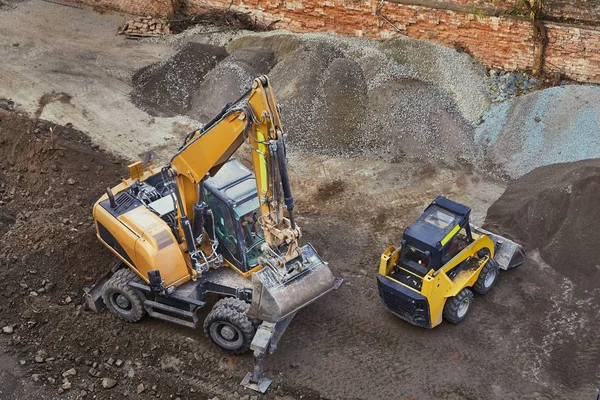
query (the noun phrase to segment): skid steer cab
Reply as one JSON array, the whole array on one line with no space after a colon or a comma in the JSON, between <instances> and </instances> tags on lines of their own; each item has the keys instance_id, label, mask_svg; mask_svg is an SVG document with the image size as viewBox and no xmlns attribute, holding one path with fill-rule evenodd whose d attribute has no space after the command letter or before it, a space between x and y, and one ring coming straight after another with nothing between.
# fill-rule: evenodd
<instances>
[{"instance_id":1,"label":"skid steer cab","mask_svg":"<svg viewBox=\"0 0 600 400\"><path fill-rule=\"evenodd\" d=\"M406 229L401 240L401 247L390 246L382 254L377 278L379 294L386 310L415 325L428 328L434 327L441 323L443 318L455 324L462 322L470 313L473 303L473 293L482 294L488 293L497 281L500 269L509 269L525 263L525 256L521 246L505 238L469 224L470 208L439 195L415 222Z\"/></svg>"}]
</instances>

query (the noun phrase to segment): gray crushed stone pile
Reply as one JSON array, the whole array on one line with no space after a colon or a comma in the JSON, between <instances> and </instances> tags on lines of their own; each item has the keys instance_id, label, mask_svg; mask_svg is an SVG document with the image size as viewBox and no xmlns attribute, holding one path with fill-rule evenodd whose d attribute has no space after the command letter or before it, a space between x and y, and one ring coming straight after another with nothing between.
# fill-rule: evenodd
<instances>
[{"instance_id":1,"label":"gray crushed stone pile","mask_svg":"<svg viewBox=\"0 0 600 400\"><path fill-rule=\"evenodd\" d=\"M591 85L568 85L561 87L556 87L522 96L494 106L485 114L483 123L475 130L475 142L485 150L487 159L498 173L515 179L537 167L559 163L569 162L600 157L600 87Z\"/></svg>"},{"instance_id":2,"label":"gray crushed stone pile","mask_svg":"<svg viewBox=\"0 0 600 400\"><path fill-rule=\"evenodd\" d=\"M131 100L136 106L154 116L161 117L172 117L178 115L184 115L190 107L192 96L207 73L211 71L219 62L227 57L226 51L221 47L197 43L186 43L180 51L171 57L158 63L150 65L139 70L132 78L134 88L131 94Z\"/></svg>"},{"instance_id":3,"label":"gray crushed stone pile","mask_svg":"<svg viewBox=\"0 0 600 400\"><path fill-rule=\"evenodd\" d=\"M369 40L321 34L294 34L282 31L243 34L232 39L225 47L229 56L197 75L193 85L183 85L178 80L168 79L167 61L161 64L163 68L150 66L144 74L146 80L166 87L160 90L144 91L145 105L162 104L165 98L156 98L164 93L186 91L174 107L164 106L162 110L187 115L204 123L223 108L225 104L238 98L251 84L253 78L260 74L268 73L282 109L282 116L290 145L299 150L334 156L373 155L392 160L402 158L431 158L454 161L458 158L467 159L471 154L473 127L489 104L487 77L485 71L464 54L432 44L424 44L411 39L396 39L383 43ZM191 49L186 46L207 46L191 40L181 51L206 51L201 48ZM182 57L181 52L173 58Z\"/></svg>"}]
</instances>

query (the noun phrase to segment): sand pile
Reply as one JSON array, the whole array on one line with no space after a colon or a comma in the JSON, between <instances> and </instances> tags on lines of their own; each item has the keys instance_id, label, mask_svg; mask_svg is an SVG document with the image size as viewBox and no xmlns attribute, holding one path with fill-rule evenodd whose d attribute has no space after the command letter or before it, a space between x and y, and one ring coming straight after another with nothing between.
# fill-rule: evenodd
<instances>
[{"instance_id":1,"label":"sand pile","mask_svg":"<svg viewBox=\"0 0 600 400\"><path fill-rule=\"evenodd\" d=\"M486 149L486 156L499 172L513 178L517 178L539 166L576 161L600 157L600 87L589 85L569 85L562 87L556 87L522 96L494 106L484 116L484 121L476 130L475 137L476 143Z\"/></svg>"},{"instance_id":2,"label":"sand pile","mask_svg":"<svg viewBox=\"0 0 600 400\"><path fill-rule=\"evenodd\" d=\"M539 249L541 255L545 261L562 274L591 289L595 289L600 281L600 247L600 233L595 224L600 218L600 159L571 163L559 164L538 168L510 184L506 191L488 211L486 224L491 231L507 232L530 249Z\"/></svg>"},{"instance_id":3,"label":"sand pile","mask_svg":"<svg viewBox=\"0 0 600 400\"><path fill-rule=\"evenodd\" d=\"M278 31L258 34L243 35L234 39L226 46L229 56L214 66L193 84L183 86L171 79L165 79L166 68L149 67L145 77L163 88L154 92L144 91L145 102L159 105L174 84L181 100L169 109L204 122L219 111L225 103L237 99L250 85L254 77L262 73L268 73L281 106L283 121L292 147L309 152L337 156L368 154L392 160L408 158L447 160L473 159L473 123L477 121L489 103L485 73L473 63L469 56L438 46L409 39L395 39L383 44L375 41L318 34L301 35ZM196 49L185 48L181 51L204 51L201 47ZM179 66L171 63L170 68L175 69Z\"/></svg>"}]
</instances>

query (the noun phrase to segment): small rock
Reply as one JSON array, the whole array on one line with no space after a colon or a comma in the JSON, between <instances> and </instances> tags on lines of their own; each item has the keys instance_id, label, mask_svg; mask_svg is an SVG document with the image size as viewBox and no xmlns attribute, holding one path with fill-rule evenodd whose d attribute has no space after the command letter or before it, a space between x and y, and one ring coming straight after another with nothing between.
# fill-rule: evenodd
<instances>
[{"instance_id":1,"label":"small rock","mask_svg":"<svg viewBox=\"0 0 600 400\"><path fill-rule=\"evenodd\" d=\"M114 364L114 360L111 356L111 358L109 358L107 362L109 365L113 365Z\"/></svg>"},{"instance_id":2,"label":"small rock","mask_svg":"<svg viewBox=\"0 0 600 400\"><path fill-rule=\"evenodd\" d=\"M44 358L40 355L36 355L35 357L35 361L38 363L42 363L44 362Z\"/></svg>"},{"instance_id":3,"label":"small rock","mask_svg":"<svg viewBox=\"0 0 600 400\"><path fill-rule=\"evenodd\" d=\"M68 184L70 185L74 185L76 182L73 178L69 178L67 181Z\"/></svg>"},{"instance_id":4,"label":"small rock","mask_svg":"<svg viewBox=\"0 0 600 400\"><path fill-rule=\"evenodd\" d=\"M115 363L115 364L117 367L121 367L123 363L123 361L119 359L117 359Z\"/></svg>"},{"instance_id":5,"label":"small rock","mask_svg":"<svg viewBox=\"0 0 600 400\"><path fill-rule=\"evenodd\" d=\"M26 363L26 361L25 360L21 360L19 361L20 365L25 365Z\"/></svg>"},{"instance_id":6,"label":"small rock","mask_svg":"<svg viewBox=\"0 0 600 400\"><path fill-rule=\"evenodd\" d=\"M29 296L33 297L37 297L38 295L39 294L35 291L31 291L29 294Z\"/></svg>"},{"instance_id":7,"label":"small rock","mask_svg":"<svg viewBox=\"0 0 600 400\"><path fill-rule=\"evenodd\" d=\"M61 387L63 390L67 390L71 389L72 385L69 381L65 381L61 386Z\"/></svg>"},{"instance_id":8,"label":"small rock","mask_svg":"<svg viewBox=\"0 0 600 400\"><path fill-rule=\"evenodd\" d=\"M105 377L104 379L103 377L101 384L104 389L110 389L116 386L117 385L117 381L111 378L109 378Z\"/></svg>"},{"instance_id":9,"label":"small rock","mask_svg":"<svg viewBox=\"0 0 600 400\"><path fill-rule=\"evenodd\" d=\"M72 298L69 296L67 296L64 300L65 304L68 304L72 302Z\"/></svg>"},{"instance_id":10,"label":"small rock","mask_svg":"<svg viewBox=\"0 0 600 400\"><path fill-rule=\"evenodd\" d=\"M54 378L50 377L48 377L47 380L50 384L55 384L56 382L56 380Z\"/></svg>"},{"instance_id":11,"label":"small rock","mask_svg":"<svg viewBox=\"0 0 600 400\"><path fill-rule=\"evenodd\" d=\"M179 372L179 367L182 362L177 358L172 356L166 356L161 359L161 369L166 372Z\"/></svg>"},{"instance_id":12,"label":"small rock","mask_svg":"<svg viewBox=\"0 0 600 400\"><path fill-rule=\"evenodd\" d=\"M40 375L38 374L34 374L31 376L32 380L36 382L40 380Z\"/></svg>"},{"instance_id":13,"label":"small rock","mask_svg":"<svg viewBox=\"0 0 600 400\"><path fill-rule=\"evenodd\" d=\"M8 334L12 334L14 332L14 328L11 326L4 326L2 329L2 333Z\"/></svg>"},{"instance_id":14,"label":"small rock","mask_svg":"<svg viewBox=\"0 0 600 400\"><path fill-rule=\"evenodd\" d=\"M59 394L63 394L65 390L61 387L59 387L58 392Z\"/></svg>"},{"instance_id":15,"label":"small rock","mask_svg":"<svg viewBox=\"0 0 600 400\"><path fill-rule=\"evenodd\" d=\"M537 115L534 119L536 123L537 123L541 122L541 118L538 116Z\"/></svg>"},{"instance_id":16,"label":"small rock","mask_svg":"<svg viewBox=\"0 0 600 400\"><path fill-rule=\"evenodd\" d=\"M136 390L138 394L140 394L145 391L145 387L143 383L139 383L141 384L138 384Z\"/></svg>"},{"instance_id":17,"label":"small rock","mask_svg":"<svg viewBox=\"0 0 600 400\"><path fill-rule=\"evenodd\" d=\"M62 374L63 377L74 376L76 375L76 371L75 368L71 368L71 369L64 371Z\"/></svg>"}]
</instances>

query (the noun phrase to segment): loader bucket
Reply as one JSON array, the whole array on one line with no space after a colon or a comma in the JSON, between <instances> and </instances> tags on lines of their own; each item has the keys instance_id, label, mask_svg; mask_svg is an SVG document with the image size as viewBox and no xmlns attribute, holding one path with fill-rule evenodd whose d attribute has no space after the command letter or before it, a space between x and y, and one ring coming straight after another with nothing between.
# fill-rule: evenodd
<instances>
[{"instance_id":1,"label":"loader bucket","mask_svg":"<svg viewBox=\"0 0 600 400\"><path fill-rule=\"evenodd\" d=\"M506 270L520 265L525 262L525 253L523 247L515 242L504 237L490 232L481 228L471 225L471 228L474 232L487 235L493 241L495 248L494 260L498 262L500 266L500 268Z\"/></svg>"},{"instance_id":2,"label":"loader bucket","mask_svg":"<svg viewBox=\"0 0 600 400\"><path fill-rule=\"evenodd\" d=\"M319 256L311 245L307 244L300 249L306 261L302 272L287 281L281 281L276 273L270 268L266 267L252 275L253 290L251 307L248 314L263 321L275 323L304 307L334 289L335 280L328 266Z\"/></svg>"}]
</instances>

